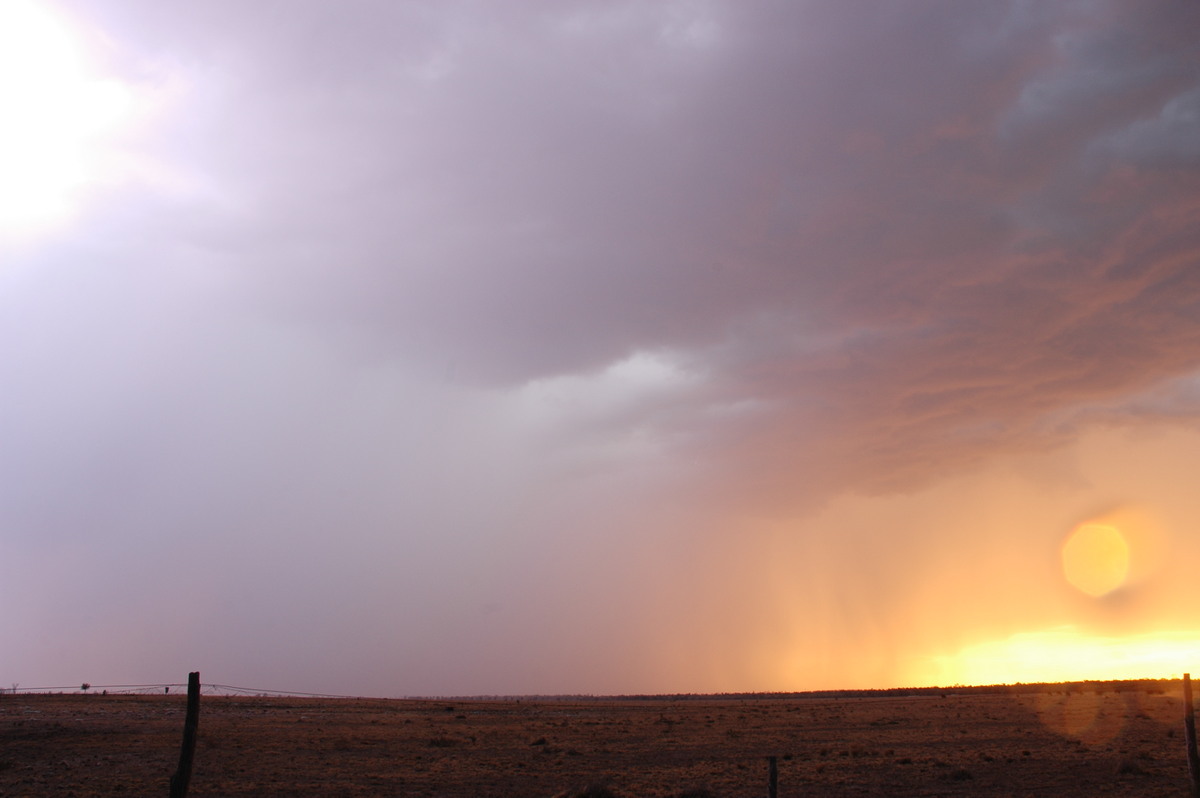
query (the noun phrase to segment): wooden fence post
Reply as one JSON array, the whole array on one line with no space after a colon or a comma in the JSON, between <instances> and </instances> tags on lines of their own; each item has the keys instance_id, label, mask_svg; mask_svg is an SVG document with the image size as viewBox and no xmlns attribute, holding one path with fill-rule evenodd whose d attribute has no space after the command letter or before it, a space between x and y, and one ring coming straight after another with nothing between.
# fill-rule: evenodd
<instances>
[{"instance_id":1,"label":"wooden fence post","mask_svg":"<svg viewBox=\"0 0 1200 798\"><path fill-rule=\"evenodd\" d=\"M768 756L768 792L769 798L777 798L778 794L778 781L777 756Z\"/></svg>"},{"instance_id":2,"label":"wooden fence post","mask_svg":"<svg viewBox=\"0 0 1200 798\"><path fill-rule=\"evenodd\" d=\"M1187 749L1187 756L1191 793L1194 798L1200 798L1200 755L1198 755L1192 691L1189 673L1184 673L1183 678L1185 713L1185 742Z\"/></svg>"},{"instance_id":3,"label":"wooden fence post","mask_svg":"<svg viewBox=\"0 0 1200 798\"><path fill-rule=\"evenodd\" d=\"M187 706L181 750L178 768L170 780L170 798L186 798L190 781L196 737L199 711L200 687L199 672L189 673Z\"/></svg>"}]
</instances>

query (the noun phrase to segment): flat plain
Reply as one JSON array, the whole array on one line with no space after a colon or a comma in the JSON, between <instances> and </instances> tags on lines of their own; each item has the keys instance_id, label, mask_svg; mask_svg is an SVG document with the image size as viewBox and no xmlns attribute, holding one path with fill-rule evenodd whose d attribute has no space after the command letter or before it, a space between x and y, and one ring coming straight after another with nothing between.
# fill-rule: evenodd
<instances>
[{"instance_id":1,"label":"flat plain","mask_svg":"<svg viewBox=\"0 0 1200 798\"><path fill-rule=\"evenodd\" d=\"M190 796L555 796L602 784L617 796L655 798L684 795L767 796L769 755L777 758L779 796L1153 796L1188 794L1181 685L1164 682L1024 686L1017 689L774 697L691 697L624 699L340 699L202 696ZM0 694L0 796L166 795L169 776L178 764L186 697L90 694Z\"/></svg>"}]
</instances>

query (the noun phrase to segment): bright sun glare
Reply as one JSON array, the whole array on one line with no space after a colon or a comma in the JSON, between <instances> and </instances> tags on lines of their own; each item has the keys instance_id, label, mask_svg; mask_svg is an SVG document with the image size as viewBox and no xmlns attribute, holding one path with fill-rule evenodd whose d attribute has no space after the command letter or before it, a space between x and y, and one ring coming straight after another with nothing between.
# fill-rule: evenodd
<instances>
[{"instance_id":1,"label":"bright sun glare","mask_svg":"<svg viewBox=\"0 0 1200 798\"><path fill-rule=\"evenodd\" d=\"M0 0L0 114L4 120L0 127L0 232L24 232L55 223L71 213L75 192L101 176L97 142L126 116L131 100L128 90L119 83L92 75L69 28L44 6L30 0Z\"/></svg>"},{"instance_id":2,"label":"bright sun glare","mask_svg":"<svg viewBox=\"0 0 1200 798\"><path fill-rule=\"evenodd\" d=\"M1122 637L1090 636L1072 625L1059 628L1014 635L1008 638L971 646L950 657L937 658L932 663L936 676L933 681L939 684L994 684L1178 677L1192 663L1200 662L1200 635L1186 632L1155 633Z\"/></svg>"}]
</instances>

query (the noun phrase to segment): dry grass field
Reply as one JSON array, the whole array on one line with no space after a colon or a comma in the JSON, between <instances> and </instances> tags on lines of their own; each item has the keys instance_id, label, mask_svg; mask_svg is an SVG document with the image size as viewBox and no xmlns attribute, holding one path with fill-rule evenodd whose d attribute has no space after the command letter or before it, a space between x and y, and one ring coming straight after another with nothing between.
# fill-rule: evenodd
<instances>
[{"instance_id":1,"label":"dry grass field","mask_svg":"<svg viewBox=\"0 0 1200 798\"><path fill-rule=\"evenodd\" d=\"M1035 691L955 692L920 696L884 695L829 698L714 698L553 701L307 699L203 696L190 796L554 796L601 783L618 796L766 796L769 754L778 756L779 796L1097 796L1163 796L1188 794L1180 684L1154 682L1137 685L1046 685ZM184 696L0 694L0 796L57 796L164 795L178 758L186 701Z\"/></svg>"}]
</instances>

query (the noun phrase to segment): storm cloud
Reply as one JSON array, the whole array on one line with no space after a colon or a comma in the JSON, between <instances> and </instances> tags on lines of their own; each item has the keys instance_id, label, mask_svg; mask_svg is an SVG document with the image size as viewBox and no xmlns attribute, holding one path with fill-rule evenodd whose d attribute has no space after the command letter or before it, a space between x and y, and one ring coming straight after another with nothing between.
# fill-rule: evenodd
<instances>
[{"instance_id":1,"label":"storm cloud","mask_svg":"<svg viewBox=\"0 0 1200 798\"><path fill-rule=\"evenodd\" d=\"M1006 634L1043 621L1022 601L1007 615L990 598L1053 578L1055 548L1071 522L1127 499L1152 503L1185 550L1192 509L1169 474L1196 451L1200 369L1200 6L1186 3L659 3L301 3L53 2L96 73L129 89L134 121L102 142L105 169L72 196L73 214L34 234L0 233L0 509L7 613L0 676L31 682L165 681L198 667L231 683L376 695L758 689L883 685L921 676L905 663L993 628ZM991 609L974 618L951 610L967 588L948 551L1012 565L975 574ZM1140 471L1097 474L1079 452L1095 446L1136 460L1132 440L1156 447ZM1047 587L1037 592L1055 622L1087 624L1105 615ZM1026 531L1001 544L979 517L1005 518ZM785 553L795 570L760 567Z\"/></svg>"}]
</instances>

